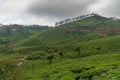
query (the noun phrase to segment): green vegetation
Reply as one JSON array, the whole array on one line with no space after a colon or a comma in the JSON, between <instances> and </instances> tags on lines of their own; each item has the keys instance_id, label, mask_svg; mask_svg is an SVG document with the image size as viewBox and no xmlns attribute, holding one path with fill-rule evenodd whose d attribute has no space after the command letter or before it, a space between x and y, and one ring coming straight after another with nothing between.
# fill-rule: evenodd
<instances>
[{"instance_id":1,"label":"green vegetation","mask_svg":"<svg viewBox=\"0 0 120 80\"><path fill-rule=\"evenodd\" d=\"M120 79L119 76L120 63L119 58L120 54L110 54L112 55L106 54L102 54L100 55L96 55L88 57L76 59L64 59L62 63L59 63L59 61L55 59L53 61L51 66L51 70L50 67L48 65L47 61L43 60L44 61L37 60L30 62L32 61L29 61L23 64L22 68L23 73L28 72L30 73L25 75L25 76L30 79L33 80L31 79L40 80L88 80L86 79L91 80L99 80L97 79L105 80L107 79L116 80ZM31 67L32 69L32 63L35 63L35 73L33 76L32 72Z\"/></svg>"},{"instance_id":2,"label":"green vegetation","mask_svg":"<svg viewBox=\"0 0 120 80\"><path fill-rule=\"evenodd\" d=\"M108 18L97 15L90 17L77 21L76 21L70 23L64 24L54 28L49 28L46 26L32 25L28 26L18 25L3 25L0 29L0 80L119 80L120 78L120 71L119 73L120 67L120 21L119 19L113 20L113 18Z\"/></svg>"}]
</instances>

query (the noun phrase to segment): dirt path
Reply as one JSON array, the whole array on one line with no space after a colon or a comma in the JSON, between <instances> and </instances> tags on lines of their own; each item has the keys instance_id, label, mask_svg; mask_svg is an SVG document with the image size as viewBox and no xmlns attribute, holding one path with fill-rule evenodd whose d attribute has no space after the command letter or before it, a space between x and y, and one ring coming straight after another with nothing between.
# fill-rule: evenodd
<instances>
[{"instance_id":1,"label":"dirt path","mask_svg":"<svg viewBox=\"0 0 120 80\"><path fill-rule=\"evenodd\" d=\"M26 60L26 57L28 56L24 56L24 57L18 59L18 61L17 66L21 66Z\"/></svg>"}]
</instances>

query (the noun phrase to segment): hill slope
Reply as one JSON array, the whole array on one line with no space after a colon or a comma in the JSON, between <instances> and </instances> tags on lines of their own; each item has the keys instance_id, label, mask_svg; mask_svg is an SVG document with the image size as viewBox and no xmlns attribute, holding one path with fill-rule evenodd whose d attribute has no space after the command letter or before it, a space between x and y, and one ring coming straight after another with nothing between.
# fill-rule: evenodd
<instances>
[{"instance_id":1,"label":"hill slope","mask_svg":"<svg viewBox=\"0 0 120 80\"><path fill-rule=\"evenodd\" d=\"M43 46L41 47L48 46L57 46L61 47L66 46L73 46L73 44L76 44L80 42L85 42L98 39L102 39L106 37L118 36L120 32L120 20L118 19L109 18L103 17L99 15L95 15L91 17L90 17L77 21L76 21L69 23L61 25L57 27L46 30L43 31L27 39L25 39L16 44L15 45L16 48L22 47L26 47L33 46L33 47L38 46Z\"/></svg>"},{"instance_id":2,"label":"hill slope","mask_svg":"<svg viewBox=\"0 0 120 80\"><path fill-rule=\"evenodd\" d=\"M15 43L15 42L19 42L21 40L29 37L37 33L42 30L47 29L49 28L46 26L32 25L27 26L14 24L12 25L2 25L0 28L0 41L2 41L2 39L6 39L10 40Z\"/></svg>"},{"instance_id":3,"label":"hill slope","mask_svg":"<svg viewBox=\"0 0 120 80\"><path fill-rule=\"evenodd\" d=\"M58 28L69 29L73 29L71 30L75 29L76 30L86 31L90 32L88 31L103 33L113 33L111 32L116 33L120 33L120 20L119 19L109 18L98 15L95 15L81 20L70 22L72 23L69 23L58 26Z\"/></svg>"}]
</instances>

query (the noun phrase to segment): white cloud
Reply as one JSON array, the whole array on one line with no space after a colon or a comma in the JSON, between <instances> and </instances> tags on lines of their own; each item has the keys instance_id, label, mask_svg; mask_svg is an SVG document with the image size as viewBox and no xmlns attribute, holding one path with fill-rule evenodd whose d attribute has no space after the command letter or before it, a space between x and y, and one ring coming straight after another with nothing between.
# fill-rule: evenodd
<instances>
[{"instance_id":1,"label":"white cloud","mask_svg":"<svg viewBox=\"0 0 120 80\"><path fill-rule=\"evenodd\" d=\"M32 3L33 0L29 1L29 0L6 0L6 1L0 1L0 3L1 5L0 5L0 10L3 13L6 12L5 14L9 14L9 13L20 13L20 12L24 12L27 9L27 6L29 6ZM7 13L8 12L8 13Z\"/></svg>"},{"instance_id":2,"label":"white cloud","mask_svg":"<svg viewBox=\"0 0 120 80\"><path fill-rule=\"evenodd\" d=\"M95 12L95 13L98 13L104 16L111 17L111 16L115 16L115 15L109 15L110 13L108 13L106 11L105 9L110 9L111 7L115 7L115 6L111 6L111 7L109 6L112 3L113 0L99 0L96 4L94 4L89 7L88 10L90 10L90 12ZM112 13L112 11L111 12ZM120 4L120 3L119 4ZM106 14L107 13L107 14Z\"/></svg>"},{"instance_id":3,"label":"white cloud","mask_svg":"<svg viewBox=\"0 0 120 80\"><path fill-rule=\"evenodd\" d=\"M109 4L110 0L99 0L96 4L92 4L88 9L92 12L98 12L102 10L100 9L107 8L105 7Z\"/></svg>"},{"instance_id":4,"label":"white cloud","mask_svg":"<svg viewBox=\"0 0 120 80\"><path fill-rule=\"evenodd\" d=\"M26 12L27 8L28 10L29 5L30 5L36 0L0 0L0 23L5 24L46 24L50 25L50 22L49 24L48 20L36 17L36 16L31 15L27 13Z\"/></svg>"},{"instance_id":5,"label":"white cloud","mask_svg":"<svg viewBox=\"0 0 120 80\"><path fill-rule=\"evenodd\" d=\"M120 1L118 0L0 0L0 23L7 24L13 23L22 24L41 24L54 25L54 22L59 21L61 16L61 19L65 19L63 18L78 16L85 13L90 13L95 12L101 14L105 16L115 16L120 17L120 13L119 9L120 5ZM28 10L31 10L31 12L28 12Z\"/></svg>"}]
</instances>

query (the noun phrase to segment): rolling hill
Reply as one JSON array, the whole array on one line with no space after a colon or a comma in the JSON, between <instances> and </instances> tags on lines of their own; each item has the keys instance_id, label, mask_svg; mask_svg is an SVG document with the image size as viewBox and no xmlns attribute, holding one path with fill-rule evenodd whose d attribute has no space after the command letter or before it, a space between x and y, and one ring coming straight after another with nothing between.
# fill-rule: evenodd
<instances>
[{"instance_id":1,"label":"rolling hill","mask_svg":"<svg viewBox=\"0 0 120 80\"><path fill-rule=\"evenodd\" d=\"M1 27L0 28L0 45L1 43L0 50L0 71L1 73L0 80L119 80L120 78L120 71L119 73L120 65L120 20L115 18L109 18L94 14L94 15L80 19L75 20L68 22L63 23L65 24L60 24L54 28L50 28L46 26L33 25L29 26L19 25L5 25Z\"/></svg>"},{"instance_id":2,"label":"rolling hill","mask_svg":"<svg viewBox=\"0 0 120 80\"><path fill-rule=\"evenodd\" d=\"M24 39L19 42L15 44L15 48L18 49L25 49L30 47L30 50L33 46L34 48L37 47L47 47L45 46L52 47L72 47L70 46L74 47L74 45L79 43L92 41L100 39L102 39L106 41L106 37L110 38L108 37L114 38L114 36L119 36L120 32L120 21L119 19L109 18L98 15L93 15L95 16L88 17L84 19L76 21L75 21L58 26L57 27L44 30L26 39Z\"/></svg>"},{"instance_id":3,"label":"rolling hill","mask_svg":"<svg viewBox=\"0 0 120 80\"><path fill-rule=\"evenodd\" d=\"M16 42L17 40L17 42L28 37L33 35L40 31L45 30L43 29L48 29L48 26L33 25L24 25L12 24L10 25L2 25L0 28L0 38L3 38L12 39L12 41Z\"/></svg>"}]
</instances>

